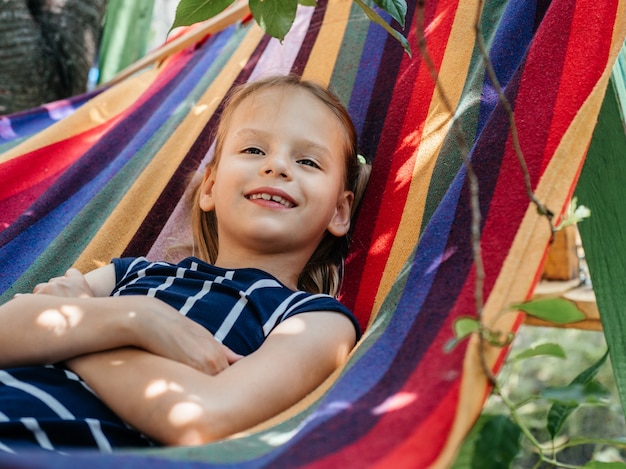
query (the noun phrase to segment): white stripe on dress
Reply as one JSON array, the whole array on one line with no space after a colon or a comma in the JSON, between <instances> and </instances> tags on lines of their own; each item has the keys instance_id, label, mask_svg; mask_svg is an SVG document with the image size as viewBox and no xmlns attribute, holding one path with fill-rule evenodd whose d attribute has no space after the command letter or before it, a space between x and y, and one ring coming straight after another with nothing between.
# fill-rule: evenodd
<instances>
[{"instance_id":1,"label":"white stripe on dress","mask_svg":"<svg viewBox=\"0 0 626 469\"><path fill-rule=\"evenodd\" d=\"M268 319L263 326L264 337L267 337L268 335L275 326L281 316L283 315L289 304L295 297L300 296L306 293L298 291L293 293L287 298L276 308L272 314Z\"/></svg>"},{"instance_id":2,"label":"white stripe on dress","mask_svg":"<svg viewBox=\"0 0 626 469\"><path fill-rule=\"evenodd\" d=\"M0 451L3 451L8 453L17 454L13 450L1 442L0 443Z\"/></svg>"},{"instance_id":3,"label":"white stripe on dress","mask_svg":"<svg viewBox=\"0 0 626 469\"><path fill-rule=\"evenodd\" d=\"M50 450L54 450L54 447L50 441L46 433L42 430L37 421L33 418L28 417L20 419L20 420L26 428L32 432L36 439L38 443L42 448Z\"/></svg>"},{"instance_id":4,"label":"white stripe on dress","mask_svg":"<svg viewBox=\"0 0 626 469\"><path fill-rule=\"evenodd\" d=\"M228 334L237 320L248 301L247 296L251 294L255 290L263 288L282 288L281 284L275 280L271 279L262 279L253 284L244 292L240 292L240 298L235 305L230 311L219 328L213 336L221 343L224 339Z\"/></svg>"},{"instance_id":5,"label":"white stripe on dress","mask_svg":"<svg viewBox=\"0 0 626 469\"><path fill-rule=\"evenodd\" d=\"M23 391L38 399L48 406L50 409L63 419L70 420L74 420L74 415L54 397L33 385L18 380L4 370L0 370L0 382L6 385Z\"/></svg>"},{"instance_id":6,"label":"white stripe on dress","mask_svg":"<svg viewBox=\"0 0 626 469\"><path fill-rule=\"evenodd\" d=\"M112 296L120 296L120 292L124 290L138 281L146 275L146 271L151 268L157 265L169 266L169 264L162 262L151 262L144 268L136 272L137 277L133 280L124 285L124 286L115 292ZM145 257L141 257L134 260L127 269L123 277L126 277L131 270L137 263L142 262L149 262Z\"/></svg>"},{"instance_id":7,"label":"white stripe on dress","mask_svg":"<svg viewBox=\"0 0 626 469\"><path fill-rule=\"evenodd\" d=\"M221 284L225 279L232 280L235 271L227 271L224 276L218 276L212 281L208 280L203 282L203 286L194 296L188 297L184 305L179 311L182 314L186 316L193 307L195 303L201 299L208 294L211 290L213 284ZM192 270L196 270L193 267L197 267L197 263L192 264Z\"/></svg>"},{"instance_id":8,"label":"white stripe on dress","mask_svg":"<svg viewBox=\"0 0 626 469\"><path fill-rule=\"evenodd\" d=\"M156 287L150 288L146 294L146 296L155 297L158 291L163 291L170 287L174 283L175 279L179 278L183 278L186 270L185 268L180 267L177 268L175 277L171 276L167 277L166 281Z\"/></svg>"},{"instance_id":9,"label":"white stripe on dress","mask_svg":"<svg viewBox=\"0 0 626 469\"><path fill-rule=\"evenodd\" d=\"M112 448L109 441L102 430L101 425L99 420L87 418L85 421L88 425L92 435L100 451L106 453L112 453Z\"/></svg>"}]
</instances>

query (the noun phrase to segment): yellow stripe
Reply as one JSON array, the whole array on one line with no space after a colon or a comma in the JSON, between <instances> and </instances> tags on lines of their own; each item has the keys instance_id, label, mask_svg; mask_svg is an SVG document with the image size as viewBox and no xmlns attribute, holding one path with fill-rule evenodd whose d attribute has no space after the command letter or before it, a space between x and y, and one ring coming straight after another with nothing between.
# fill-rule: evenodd
<instances>
[{"instance_id":1,"label":"yellow stripe","mask_svg":"<svg viewBox=\"0 0 626 469\"><path fill-rule=\"evenodd\" d=\"M451 117L441 97L440 91L436 90L432 98L419 145L409 189L400 224L397 230L376 298L373 311L377 313L382 303L389 292L402 267L411 253L419 236L426 202L427 192L442 144L450 131ZM475 35L474 22L476 7L472 2L460 2L450 33L447 46L439 72L440 89L444 92L453 109L457 107L465 82L457 77L467 77L473 49L470 45L474 42ZM401 145L416 145L410 134ZM372 314L370 321L376 317ZM416 127L420 124L415 122ZM465 43L463 47L458 46ZM413 131L417 134L418 130Z\"/></svg>"},{"instance_id":2,"label":"yellow stripe","mask_svg":"<svg viewBox=\"0 0 626 469\"><path fill-rule=\"evenodd\" d=\"M98 234L87 247L75 264L81 271L87 271L109 262L111 258L119 256L127 246L167 184L172 174L176 171L182 160L197 138L238 75L258 45L264 33L257 27L253 26L228 62L202 97L165 144L161 148L154 158L100 229Z\"/></svg>"},{"instance_id":3,"label":"yellow stripe","mask_svg":"<svg viewBox=\"0 0 626 469\"><path fill-rule=\"evenodd\" d=\"M304 79L314 80L326 85L329 84L347 25L352 5L352 2L348 0L330 0L327 7L323 23L302 75Z\"/></svg>"}]
</instances>

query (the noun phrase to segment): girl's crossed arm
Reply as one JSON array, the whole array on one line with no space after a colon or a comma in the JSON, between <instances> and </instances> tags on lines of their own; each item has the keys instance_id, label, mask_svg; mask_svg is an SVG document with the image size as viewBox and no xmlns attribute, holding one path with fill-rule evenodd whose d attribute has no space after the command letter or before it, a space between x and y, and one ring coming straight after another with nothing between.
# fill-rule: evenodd
<instances>
[{"instance_id":1,"label":"girl's crossed arm","mask_svg":"<svg viewBox=\"0 0 626 469\"><path fill-rule=\"evenodd\" d=\"M217 373L240 357L215 340L205 328L183 316L174 309L156 298L140 296L108 297L115 284L114 265L107 265L84 276L73 268L63 277L55 278L34 288L35 294L20 295L0 307L0 369L17 366L55 363L80 355L128 346L137 347L189 365L207 373Z\"/></svg>"},{"instance_id":2,"label":"girl's crossed arm","mask_svg":"<svg viewBox=\"0 0 626 469\"><path fill-rule=\"evenodd\" d=\"M296 315L279 324L257 351L234 364L215 376L210 376L180 363L140 350L127 348L80 357L68 362L68 366L80 375L108 406L124 420L149 436L167 445L195 445L217 440L247 429L279 413L300 400L315 388L341 364L354 345L355 333L352 323L343 315L331 312L313 312Z\"/></svg>"}]
</instances>

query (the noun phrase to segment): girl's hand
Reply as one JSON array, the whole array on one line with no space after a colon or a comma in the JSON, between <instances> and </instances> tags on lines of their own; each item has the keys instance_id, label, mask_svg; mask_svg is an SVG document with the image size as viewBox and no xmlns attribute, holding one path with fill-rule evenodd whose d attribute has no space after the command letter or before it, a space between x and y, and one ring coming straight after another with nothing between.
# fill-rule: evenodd
<instances>
[{"instance_id":1,"label":"girl's hand","mask_svg":"<svg viewBox=\"0 0 626 469\"><path fill-rule=\"evenodd\" d=\"M211 375L216 375L243 357L217 341L209 331L199 324L183 316L175 309L155 298L144 298L145 302L150 302L153 309L148 315L141 316L145 319L140 326L133 328L140 336L136 345L150 352L190 366L204 373Z\"/></svg>"},{"instance_id":2,"label":"girl's hand","mask_svg":"<svg viewBox=\"0 0 626 469\"><path fill-rule=\"evenodd\" d=\"M67 271L63 277L55 277L46 282L36 285L32 292L35 294L43 294L61 297L84 298L94 297L94 294L84 275L78 269L72 268Z\"/></svg>"}]
</instances>

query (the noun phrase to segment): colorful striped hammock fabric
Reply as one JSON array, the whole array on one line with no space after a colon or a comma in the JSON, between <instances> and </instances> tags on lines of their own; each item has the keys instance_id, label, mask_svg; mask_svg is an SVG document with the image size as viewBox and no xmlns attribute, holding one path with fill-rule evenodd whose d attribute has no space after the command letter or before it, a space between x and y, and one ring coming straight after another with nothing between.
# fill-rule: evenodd
<instances>
[{"instance_id":1,"label":"colorful striped hammock fabric","mask_svg":"<svg viewBox=\"0 0 626 469\"><path fill-rule=\"evenodd\" d=\"M259 28L248 23L232 26L163 61L159 66L91 95L0 119L0 291L3 300L75 265L85 271L109 262L111 257L138 255L173 261L190 245L187 203L190 174L200 173L211 154L211 136L223 97L231 86L269 74L294 73L329 84L346 104L359 132L361 152L373 162L373 173L355 229L342 298L368 330L346 365L303 402L243 436L196 448L168 448L130 454L54 456L44 455L0 456L0 467L64 467L69 464L88 464L92 467L359 467L446 467L479 412L489 387L481 368L476 338L445 352L457 318L475 315L475 270L472 256L470 190L460 142L466 142L479 183L486 323L505 331L516 329L520 316L499 314L509 304L527 299L534 287L550 236L549 226L529 201L513 141L509 118L485 70L475 31L477 1L427 0L423 11L411 0L407 16L413 59L380 27L369 22L358 7L345 0L320 0L315 8L300 8L293 29L282 44L264 35ZM566 208L585 155L613 63L626 35L624 0L490 1L485 2L478 24L496 73L512 108L533 192L557 215ZM418 53L416 23L423 21L428 54L440 81L436 87L429 64ZM486 350L487 365L497 371L506 351L492 348Z\"/></svg>"}]
</instances>

